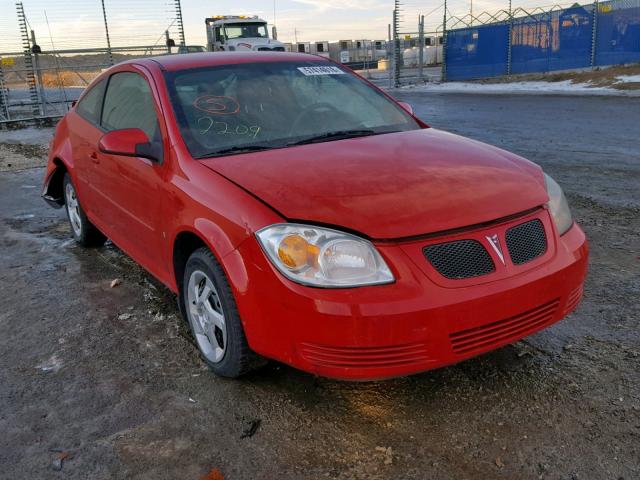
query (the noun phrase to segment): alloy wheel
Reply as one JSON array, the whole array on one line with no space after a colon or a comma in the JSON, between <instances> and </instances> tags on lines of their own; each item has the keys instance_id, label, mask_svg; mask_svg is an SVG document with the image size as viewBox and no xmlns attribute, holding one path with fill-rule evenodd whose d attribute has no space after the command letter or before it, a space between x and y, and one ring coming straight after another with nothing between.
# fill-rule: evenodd
<instances>
[{"instance_id":1,"label":"alloy wheel","mask_svg":"<svg viewBox=\"0 0 640 480\"><path fill-rule=\"evenodd\" d=\"M187 309L190 322L192 326L197 343L202 353L209 362L218 363L223 359L226 350L227 340L227 333L225 316L218 293L211 279L203 271L195 270L190 276L187 288Z\"/></svg>"},{"instance_id":2,"label":"alloy wheel","mask_svg":"<svg viewBox=\"0 0 640 480\"><path fill-rule=\"evenodd\" d=\"M66 205L70 222L73 230L77 237L80 237L82 234L82 222L80 214L80 207L76 193L73 185L69 182L66 186L65 193L66 201Z\"/></svg>"}]
</instances>

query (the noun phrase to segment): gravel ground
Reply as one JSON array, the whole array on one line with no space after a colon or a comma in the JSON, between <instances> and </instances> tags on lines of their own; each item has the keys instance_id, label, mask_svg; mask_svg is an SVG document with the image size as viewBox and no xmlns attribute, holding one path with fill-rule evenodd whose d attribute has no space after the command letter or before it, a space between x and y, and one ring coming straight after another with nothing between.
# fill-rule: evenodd
<instances>
[{"instance_id":1,"label":"gravel ground","mask_svg":"<svg viewBox=\"0 0 640 480\"><path fill-rule=\"evenodd\" d=\"M175 307L173 296L113 246L84 251L73 243L62 211L50 209L38 198L43 170L38 168L0 173L0 292L0 478L155 479L244 478L589 479L640 479L640 240L640 148L637 135L640 99L578 97L439 95L406 92L398 95L413 104L418 114L433 125L511 149L543 165L565 187L575 215L589 236L592 255L584 302L575 313L557 325L526 340L456 366L386 382L346 383L317 378L274 362L239 382L217 378L207 372ZM7 146L5 133L0 131L0 154L6 163L19 156L37 158L30 147ZM123 282L116 288L109 287L115 277Z\"/></svg>"}]
</instances>

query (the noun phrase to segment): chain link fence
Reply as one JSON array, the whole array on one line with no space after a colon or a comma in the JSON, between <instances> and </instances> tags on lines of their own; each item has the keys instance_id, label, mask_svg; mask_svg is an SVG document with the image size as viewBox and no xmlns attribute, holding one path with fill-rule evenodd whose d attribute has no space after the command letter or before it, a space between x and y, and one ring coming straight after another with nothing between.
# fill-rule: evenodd
<instances>
[{"instance_id":1,"label":"chain link fence","mask_svg":"<svg viewBox=\"0 0 640 480\"><path fill-rule=\"evenodd\" d=\"M444 80L466 80L516 74L546 72L640 62L640 0L613 0L580 5L574 4L565 8L554 6L547 10L539 9L510 8L482 18L470 18L452 17L448 19L443 76Z\"/></svg>"},{"instance_id":2,"label":"chain link fence","mask_svg":"<svg viewBox=\"0 0 640 480\"><path fill-rule=\"evenodd\" d=\"M116 63L132 58L169 53L167 38L177 44L185 45L180 0L89 0L74 3L73 12L69 12L69 6L44 0L32 0L21 2L0 0L0 11L4 12L0 19L0 126L24 121L55 118L64 114L89 83L105 69Z\"/></svg>"}]
</instances>

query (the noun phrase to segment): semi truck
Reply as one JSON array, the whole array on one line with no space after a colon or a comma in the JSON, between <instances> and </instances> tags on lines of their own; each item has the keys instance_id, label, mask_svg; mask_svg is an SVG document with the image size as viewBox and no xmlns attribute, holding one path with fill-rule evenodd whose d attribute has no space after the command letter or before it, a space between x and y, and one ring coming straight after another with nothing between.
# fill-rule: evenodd
<instances>
[{"instance_id":1,"label":"semi truck","mask_svg":"<svg viewBox=\"0 0 640 480\"><path fill-rule=\"evenodd\" d=\"M214 16L205 19L207 35L207 50L215 52L220 51L285 51L284 44L275 39L269 37L267 22L255 16Z\"/></svg>"}]
</instances>

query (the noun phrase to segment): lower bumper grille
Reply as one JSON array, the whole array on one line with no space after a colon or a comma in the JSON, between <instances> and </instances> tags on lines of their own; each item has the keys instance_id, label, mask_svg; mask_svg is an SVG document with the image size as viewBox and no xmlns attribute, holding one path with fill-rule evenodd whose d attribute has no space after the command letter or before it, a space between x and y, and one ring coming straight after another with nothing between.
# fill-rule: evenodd
<instances>
[{"instance_id":1,"label":"lower bumper grille","mask_svg":"<svg viewBox=\"0 0 640 480\"><path fill-rule=\"evenodd\" d=\"M481 326L452 333L449 336L453 350L459 354L465 354L477 350L484 350L518 339L543 327L552 321L559 304L559 298L516 316Z\"/></svg>"},{"instance_id":2,"label":"lower bumper grille","mask_svg":"<svg viewBox=\"0 0 640 480\"><path fill-rule=\"evenodd\" d=\"M416 344L385 347L331 347L304 343L299 346L300 354L312 364L323 367L352 368L382 367L387 366L393 367L424 363L429 359L425 344Z\"/></svg>"},{"instance_id":3,"label":"lower bumper grille","mask_svg":"<svg viewBox=\"0 0 640 480\"><path fill-rule=\"evenodd\" d=\"M581 286L573 290L569 295L565 306L564 315L571 313L578 305L583 295L583 284Z\"/></svg>"}]
</instances>

